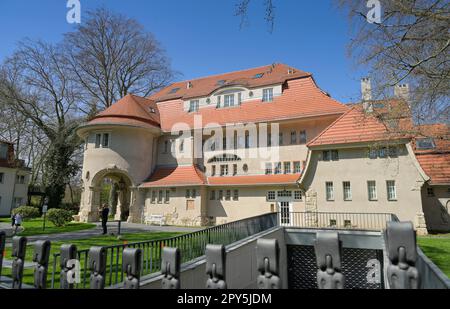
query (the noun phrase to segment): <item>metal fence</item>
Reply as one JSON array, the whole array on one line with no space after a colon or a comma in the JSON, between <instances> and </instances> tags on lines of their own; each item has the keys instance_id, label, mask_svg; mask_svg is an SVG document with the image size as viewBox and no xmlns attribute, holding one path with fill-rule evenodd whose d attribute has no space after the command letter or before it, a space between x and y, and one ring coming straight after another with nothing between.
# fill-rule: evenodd
<instances>
[{"instance_id":1,"label":"metal fence","mask_svg":"<svg viewBox=\"0 0 450 309\"><path fill-rule=\"evenodd\" d=\"M386 228L386 222L395 221L399 221L397 217L393 214L385 213L350 213L328 212L292 212L288 213L279 213L279 224L285 227L308 228L334 229L343 230L371 230L378 231Z\"/></svg>"},{"instance_id":2,"label":"metal fence","mask_svg":"<svg viewBox=\"0 0 450 309\"><path fill-rule=\"evenodd\" d=\"M182 235L167 239L137 242L104 247L107 254L106 279L106 287L111 286L123 282L124 274L122 271L122 253L125 248L138 248L142 250L142 256L141 275L151 274L160 271L161 263L161 255L163 246L180 248L182 259L182 263L195 259L205 254L205 249L207 244L219 244L228 245L235 242L277 226L277 213L271 213L225 224ZM77 251L78 260L80 263L81 271L80 276L81 281L75 288L89 288L89 280L90 272L88 269L88 255L89 249ZM60 263L60 253L55 253L52 260L51 283L51 288L57 288L59 285Z\"/></svg>"}]
</instances>

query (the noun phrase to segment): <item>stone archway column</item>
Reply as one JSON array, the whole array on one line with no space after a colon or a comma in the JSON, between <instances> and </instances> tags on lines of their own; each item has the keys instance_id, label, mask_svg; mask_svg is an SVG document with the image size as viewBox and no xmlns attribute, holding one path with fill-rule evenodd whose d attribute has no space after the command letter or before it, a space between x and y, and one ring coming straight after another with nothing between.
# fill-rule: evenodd
<instances>
[{"instance_id":1,"label":"stone archway column","mask_svg":"<svg viewBox=\"0 0 450 309\"><path fill-rule=\"evenodd\" d=\"M145 201L145 191L136 187L130 187L131 195L129 207L129 216L127 222L134 223L142 223L144 219L143 216L144 207Z\"/></svg>"},{"instance_id":2,"label":"stone archway column","mask_svg":"<svg viewBox=\"0 0 450 309\"><path fill-rule=\"evenodd\" d=\"M89 191L83 190L83 204L80 208L80 222L94 222L99 220L100 195L101 188L95 187L89 187Z\"/></svg>"}]
</instances>

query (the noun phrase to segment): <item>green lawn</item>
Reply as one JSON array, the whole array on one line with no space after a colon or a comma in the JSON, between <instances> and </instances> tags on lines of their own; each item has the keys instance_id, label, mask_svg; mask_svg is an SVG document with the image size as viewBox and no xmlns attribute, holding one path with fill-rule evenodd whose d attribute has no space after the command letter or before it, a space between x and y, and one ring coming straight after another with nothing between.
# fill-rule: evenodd
<instances>
[{"instance_id":1,"label":"green lawn","mask_svg":"<svg viewBox=\"0 0 450 309\"><path fill-rule=\"evenodd\" d=\"M87 239L83 239L52 242L47 282L50 287L51 277L53 269L53 253L60 253L60 246L65 243L68 243L76 245L78 250L88 249L92 246L109 246L144 241L164 239L179 235L184 233L164 232L141 232L143 233L123 234L121 240L118 240L116 236L110 236L110 235L91 237ZM33 285L33 269L28 268L24 270L23 282L26 284ZM121 254L117 255L115 251L114 252L108 251L108 263L113 260L114 264L121 265ZM34 248L28 244L26 254L26 261L32 262ZM160 254L159 248L151 253L155 260L155 264L151 268L157 270L159 266L157 261ZM7 247L5 251L5 259L11 259L11 247ZM3 270L3 275L7 276L11 276L11 269L5 268ZM59 287L59 273L57 273L55 277L55 287ZM82 256L80 262L82 270L84 269L85 263L84 256ZM108 265L107 270L108 274L110 269ZM59 264L56 268L59 269Z\"/></svg>"},{"instance_id":2,"label":"green lawn","mask_svg":"<svg viewBox=\"0 0 450 309\"><path fill-rule=\"evenodd\" d=\"M450 278L450 234L442 234L440 235L434 235L418 237L418 244L424 253Z\"/></svg>"},{"instance_id":3,"label":"green lawn","mask_svg":"<svg viewBox=\"0 0 450 309\"><path fill-rule=\"evenodd\" d=\"M25 230L17 235L24 236L43 235L77 231L89 229L94 228L96 224L84 223L72 222L63 227L57 227L47 220L46 221L46 225L45 230L42 229L43 225L43 218L37 218L35 219L23 220L23 226ZM0 222L10 223L12 219L6 218L1 218Z\"/></svg>"}]
</instances>

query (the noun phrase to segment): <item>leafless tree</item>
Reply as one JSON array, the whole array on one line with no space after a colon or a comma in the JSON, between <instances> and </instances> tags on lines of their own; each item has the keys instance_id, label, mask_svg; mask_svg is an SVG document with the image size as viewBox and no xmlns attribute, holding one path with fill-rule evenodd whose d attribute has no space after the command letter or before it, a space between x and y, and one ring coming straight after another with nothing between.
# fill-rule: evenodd
<instances>
[{"instance_id":1,"label":"leafless tree","mask_svg":"<svg viewBox=\"0 0 450 309\"><path fill-rule=\"evenodd\" d=\"M415 121L420 124L439 121L449 123L450 73L450 2L442 0L412 0L380 1L382 12L380 22L368 23L366 16L369 10L366 1L354 0L338 0L339 5L347 12L350 18L353 31L349 52L359 65L370 70L375 98L382 99L392 97L392 88L403 83L410 83L409 101Z\"/></svg>"},{"instance_id":2,"label":"leafless tree","mask_svg":"<svg viewBox=\"0 0 450 309\"><path fill-rule=\"evenodd\" d=\"M110 106L116 101L129 93L146 96L168 84L172 79L174 74L170 68L170 63L163 50L152 34L148 32L135 20L122 15L113 13L102 8L88 13L88 19L81 24L75 32L67 33L64 42L65 56L80 90L85 94L85 100L91 104L97 104L98 109L104 109Z\"/></svg>"},{"instance_id":3,"label":"leafless tree","mask_svg":"<svg viewBox=\"0 0 450 309\"><path fill-rule=\"evenodd\" d=\"M38 128L41 134L45 136L45 140L36 142L42 144L47 142L45 155L42 161L43 171L42 178L49 200L49 207L58 207L63 197L66 185L79 168L73 160L73 156L80 143L75 131L80 121L80 99L77 89L68 77L67 66L61 53L62 48L39 41L26 40L21 42L13 55L6 60L1 69L0 78L0 99L4 105L17 112L26 119L24 126L29 123ZM33 137L40 137L36 133ZM35 152L37 148L29 150ZM21 134L20 129L17 134Z\"/></svg>"},{"instance_id":4,"label":"leafless tree","mask_svg":"<svg viewBox=\"0 0 450 309\"><path fill-rule=\"evenodd\" d=\"M235 10L235 15L241 18L240 26L241 30L248 22L249 6L252 0L238 0ZM269 26L269 32L273 32L275 19L275 6L272 0L264 0L265 14L264 18Z\"/></svg>"}]
</instances>

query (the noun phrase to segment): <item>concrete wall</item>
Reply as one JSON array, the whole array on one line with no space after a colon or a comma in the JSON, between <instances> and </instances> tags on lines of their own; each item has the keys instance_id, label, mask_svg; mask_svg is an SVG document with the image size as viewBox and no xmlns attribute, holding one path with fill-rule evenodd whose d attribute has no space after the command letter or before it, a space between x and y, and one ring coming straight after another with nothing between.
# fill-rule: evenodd
<instances>
[{"instance_id":1,"label":"concrete wall","mask_svg":"<svg viewBox=\"0 0 450 309\"><path fill-rule=\"evenodd\" d=\"M424 180L415 165L405 145L399 145L397 157L370 159L368 155L369 147L349 148L339 148L339 161L325 161L321 160L322 150L313 150L311 154L310 166L302 184L305 190L317 193L317 212L344 212L367 213L394 213L402 220L416 221L416 215L422 213L421 196L421 190ZM397 201L388 201L386 184L386 180L396 180ZM367 181L376 181L377 191L377 201L369 201L368 194ZM343 201L343 181L351 181L352 201ZM334 201L326 201L325 184L331 180L334 184Z\"/></svg>"},{"instance_id":2,"label":"concrete wall","mask_svg":"<svg viewBox=\"0 0 450 309\"><path fill-rule=\"evenodd\" d=\"M226 281L229 289L256 289L256 281L258 274L256 262L256 244L258 238L273 239L277 239L280 247L280 261L287 261L287 255L284 237L284 231L281 227L277 229L261 233L227 247L226 274ZM182 265L180 280L182 289L205 289L207 277L205 268L206 264L205 256L194 261ZM162 276L156 275L141 279L141 289L160 289ZM280 274L283 288L287 289L287 263L280 262Z\"/></svg>"},{"instance_id":3,"label":"concrete wall","mask_svg":"<svg viewBox=\"0 0 450 309\"><path fill-rule=\"evenodd\" d=\"M3 181L0 185L0 216L9 216L11 210L17 206L23 206L27 204L28 192L28 186L30 179L30 173L27 171L14 168L6 168L0 167L0 173L3 173ZM24 184L20 184L16 183L16 175L21 175L25 176L25 180ZM14 205L14 198L20 198L23 200L21 205Z\"/></svg>"},{"instance_id":4,"label":"concrete wall","mask_svg":"<svg viewBox=\"0 0 450 309\"><path fill-rule=\"evenodd\" d=\"M423 208L427 227L430 231L437 232L450 232L450 186L430 186L426 183L423 187L421 192ZM431 188L433 191L434 195L429 195L428 189Z\"/></svg>"}]
</instances>

